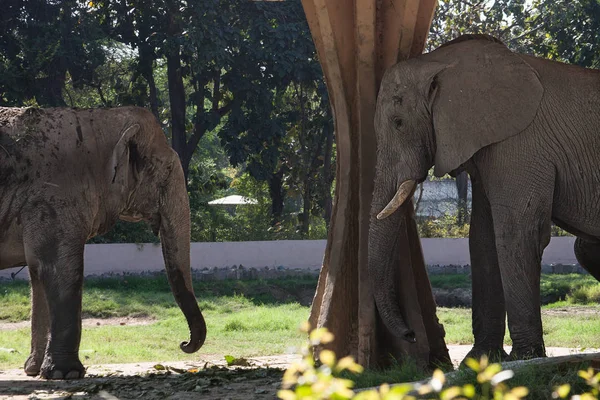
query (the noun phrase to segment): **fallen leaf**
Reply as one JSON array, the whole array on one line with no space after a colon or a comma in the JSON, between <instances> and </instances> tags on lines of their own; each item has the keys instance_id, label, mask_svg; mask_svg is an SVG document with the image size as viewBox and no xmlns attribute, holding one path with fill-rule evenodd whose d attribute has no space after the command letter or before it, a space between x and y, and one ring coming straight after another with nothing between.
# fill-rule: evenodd
<instances>
[{"instance_id":1,"label":"fallen leaf","mask_svg":"<svg viewBox=\"0 0 600 400\"><path fill-rule=\"evenodd\" d=\"M250 366L250 364L247 359L243 358L236 358L232 356L226 354L225 359L226 361L228 366Z\"/></svg>"}]
</instances>

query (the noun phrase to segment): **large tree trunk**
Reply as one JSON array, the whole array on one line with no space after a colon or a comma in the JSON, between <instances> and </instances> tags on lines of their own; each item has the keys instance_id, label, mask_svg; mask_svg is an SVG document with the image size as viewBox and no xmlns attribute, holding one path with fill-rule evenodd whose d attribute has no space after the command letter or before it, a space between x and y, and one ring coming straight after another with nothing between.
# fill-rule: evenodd
<instances>
[{"instance_id":1,"label":"large tree trunk","mask_svg":"<svg viewBox=\"0 0 600 400\"><path fill-rule=\"evenodd\" d=\"M408 355L424 365L433 360L450 361L444 341L444 332L435 315L435 305L426 271L414 220L412 200L403 209L408 224L396 234L398 239L395 275L389 278L397 280L401 301L400 306L416 335L417 343L411 344L394 337L380 321L367 274L367 247L376 150L373 122L376 94L385 68L404 58L421 53L435 7L435 0L392 0L383 2L375 0L302 0L326 79L334 117L337 149L337 171L334 208L323 265L310 316L310 322L313 327L326 327L334 333L336 340L329 346L341 356L352 354L365 366L384 365L389 359L389 355L403 361Z\"/></svg>"},{"instance_id":2,"label":"large tree trunk","mask_svg":"<svg viewBox=\"0 0 600 400\"><path fill-rule=\"evenodd\" d=\"M189 164L190 158L187 151L187 142L185 126L186 118L186 102L181 61L181 54L179 46L172 42L170 49L166 55L167 63L167 75L171 116L172 147L178 154L181 161L186 183L188 182ZM169 25L167 30L169 36L173 39L179 35L180 31L177 20L178 10L178 6L172 2L167 2Z\"/></svg>"},{"instance_id":3,"label":"large tree trunk","mask_svg":"<svg viewBox=\"0 0 600 400\"><path fill-rule=\"evenodd\" d=\"M333 177L331 171L332 151L333 149L334 131L327 125L326 140L323 169L323 180L325 187L323 188L324 198L323 211L324 209L324 217L327 229L329 229L333 209L333 205L331 193L331 186L333 181Z\"/></svg>"},{"instance_id":4,"label":"large tree trunk","mask_svg":"<svg viewBox=\"0 0 600 400\"><path fill-rule=\"evenodd\" d=\"M305 176L303 191L303 209L301 221L301 229L300 227L302 237L306 239L308 237L310 225L310 215L312 206L311 197L310 187L311 183L309 178Z\"/></svg>"},{"instance_id":5,"label":"large tree trunk","mask_svg":"<svg viewBox=\"0 0 600 400\"><path fill-rule=\"evenodd\" d=\"M152 47L145 45L140 45L139 52L140 52L139 63L139 70L149 86L149 96L150 108L152 112L160 122L160 118L158 108L158 101L157 90L153 72L153 62L154 60Z\"/></svg>"},{"instance_id":6,"label":"large tree trunk","mask_svg":"<svg viewBox=\"0 0 600 400\"><path fill-rule=\"evenodd\" d=\"M274 226L281 222L283 212L285 195L285 190L283 187L283 169L281 169L277 172L272 174L271 175L268 180L269 190L271 201L271 215L272 217L271 226Z\"/></svg>"},{"instance_id":7,"label":"large tree trunk","mask_svg":"<svg viewBox=\"0 0 600 400\"><path fill-rule=\"evenodd\" d=\"M185 115L186 111L185 104L185 93L182 75L180 54L178 48L167 55L167 71L169 94L171 114L171 123L172 145L173 149L177 152L181 160L185 178L187 183L189 165L189 161L187 155L187 144L185 126Z\"/></svg>"},{"instance_id":8,"label":"large tree trunk","mask_svg":"<svg viewBox=\"0 0 600 400\"><path fill-rule=\"evenodd\" d=\"M467 198L468 196L468 175L465 170L456 176L456 184L458 196L457 211L457 223L461 226L467 222L468 218Z\"/></svg>"},{"instance_id":9,"label":"large tree trunk","mask_svg":"<svg viewBox=\"0 0 600 400\"><path fill-rule=\"evenodd\" d=\"M66 104L62 95L62 91L65 85L66 77L66 69L63 61L60 57L53 60L51 65L48 69L47 77L36 79L36 100L39 105L46 107L64 107Z\"/></svg>"}]
</instances>

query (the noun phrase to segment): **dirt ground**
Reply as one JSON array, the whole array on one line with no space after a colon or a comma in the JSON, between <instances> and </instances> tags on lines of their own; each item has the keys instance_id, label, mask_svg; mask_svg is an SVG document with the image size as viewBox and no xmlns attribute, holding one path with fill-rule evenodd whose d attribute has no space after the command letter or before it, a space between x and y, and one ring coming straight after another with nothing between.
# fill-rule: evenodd
<instances>
[{"instance_id":1,"label":"dirt ground","mask_svg":"<svg viewBox=\"0 0 600 400\"><path fill-rule=\"evenodd\" d=\"M293 362L300 358L296 355L283 355L249 358L247 366L226 367L221 356L204 356L202 362L173 362L93 365L88 367L86 376L83 380L69 381L48 381L37 378L26 377L22 369L0 371L0 399L24 400L29 399L102 399L106 400L123 399L183 399L233 400L262 399L276 399L276 394L279 389L283 371ZM449 345L452 360L456 366L470 349L469 345ZM549 357L581 352L577 349L556 348L547 348ZM585 353L599 350L586 349Z\"/></svg>"},{"instance_id":2,"label":"dirt ground","mask_svg":"<svg viewBox=\"0 0 600 400\"><path fill-rule=\"evenodd\" d=\"M83 380L67 381L48 381L38 378L27 377L21 369L0 371L0 399L104 399L108 400L119 399L218 399L222 400L261 399L274 399L279 388L284 369L292 362L300 358L295 355L281 355L269 357L256 357L248 360L248 366L226 367L221 356L206 357L200 362L177 362L114 364L88 367L86 376Z\"/></svg>"},{"instance_id":3,"label":"dirt ground","mask_svg":"<svg viewBox=\"0 0 600 400\"><path fill-rule=\"evenodd\" d=\"M299 356L289 354L250 358L246 366L227 367L221 355L204 355L201 361L192 362L186 361L171 362L167 361L126 364L87 365L87 374L83 380L67 381L48 381L34 377L27 377L21 369L0 371L0 399L102 399L107 400L124 399L193 399L222 400L275 399L284 370L294 361L299 360ZM83 326L128 325L144 325L156 322L150 318L113 318L103 319L87 318L83 320ZM456 366L472 347L467 345L449 345L450 355ZM548 356L556 356L582 352L578 349L558 348L546 348ZM29 327L29 321L14 323L0 323L0 331L5 330ZM562 309L544 310L544 313L559 314L574 312L573 307ZM576 312L599 312L586 307ZM600 351L599 349L585 349L586 352ZM505 348L510 353L510 346Z\"/></svg>"}]
</instances>

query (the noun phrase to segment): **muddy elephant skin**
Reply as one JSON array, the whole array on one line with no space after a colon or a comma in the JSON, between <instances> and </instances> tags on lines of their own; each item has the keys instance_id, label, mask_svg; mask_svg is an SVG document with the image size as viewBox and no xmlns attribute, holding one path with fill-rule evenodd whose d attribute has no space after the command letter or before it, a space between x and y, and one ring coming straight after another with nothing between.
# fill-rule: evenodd
<instances>
[{"instance_id":1,"label":"muddy elephant skin","mask_svg":"<svg viewBox=\"0 0 600 400\"><path fill-rule=\"evenodd\" d=\"M39 375L48 379L83 378L85 371L78 357L81 334L81 315L84 249L86 240L109 230L119 218L128 221L148 220L155 233L160 235L167 274L175 298L188 322L191 338L179 346L187 353L198 351L206 338L206 326L193 291L190 267L190 218L188 197L182 167L176 153L171 149L159 124L149 111L135 107L79 110L72 109L0 108L0 269L28 265L31 283L32 309L31 319L32 329L31 352L25 364L25 372L29 375Z\"/></svg>"}]
</instances>

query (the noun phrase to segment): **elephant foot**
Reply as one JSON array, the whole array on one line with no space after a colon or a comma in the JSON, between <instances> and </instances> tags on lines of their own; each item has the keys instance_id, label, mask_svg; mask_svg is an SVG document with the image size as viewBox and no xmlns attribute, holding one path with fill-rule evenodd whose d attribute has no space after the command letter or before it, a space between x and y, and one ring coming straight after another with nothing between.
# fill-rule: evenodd
<instances>
[{"instance_id":1,"label":"elephant foot","mask_svg":"<svg viewBox=\"0 0 600 400\"><path fill-rule=\"evenodd\" d=\"M445 355L440 356L436 355L432 355L429 359L429 367L433 369L451 370L453 369L453 364L451 359Z\"/></svg>"},{"instance_id":2,"label":"elephant foot","mask_svg":"<svg viewBox=\"0 0 600 400\"><path fill-rule=\"evenodd\" d=\"M47 354L41 367L40 372L41 377L45 379L61 380L64 379L79 379L85 377L85 369L77 356L65 358L54 358Z\"/></svg>"},{"instance_id":3,"label":"elephant foot","mask_svg":"<svg viewBox=\"0 0 600 400\"><path fill-rule=\"evenodd\" d=\"M463 368L466 366L465 361L470 358L474 359L479 361L483 355L487 356L488 360L493 363L497 362L501 362L509 359L509 356L503 348L504 347L482 347L476 346L471 349L461 362L459 368Z\"/></svg>"},{"instance_id":4,"label":"elephant foot","mask_svg":"<svg viewBox=\"0 0 600 400\"><path fill-rule=\"evenodd\" d=\"M39 354L40 353L31 353L25 363L24 368L25 373L29 376L35 376L39 375L44 356L43 353Z\"/></svg>"},{"instance_id":5,"label":"elephant foot","mask_svg":"<svg viewBox=\"0 0 600 400\"><path fill-rule=\"evenodd\" d=\"M513 346L512 350L508 359L508 360L512 361L517 360L525 360L535 358L546 357L545 347L542 343L542 345L518 346Z\"/></svg>"}]
</instances>

